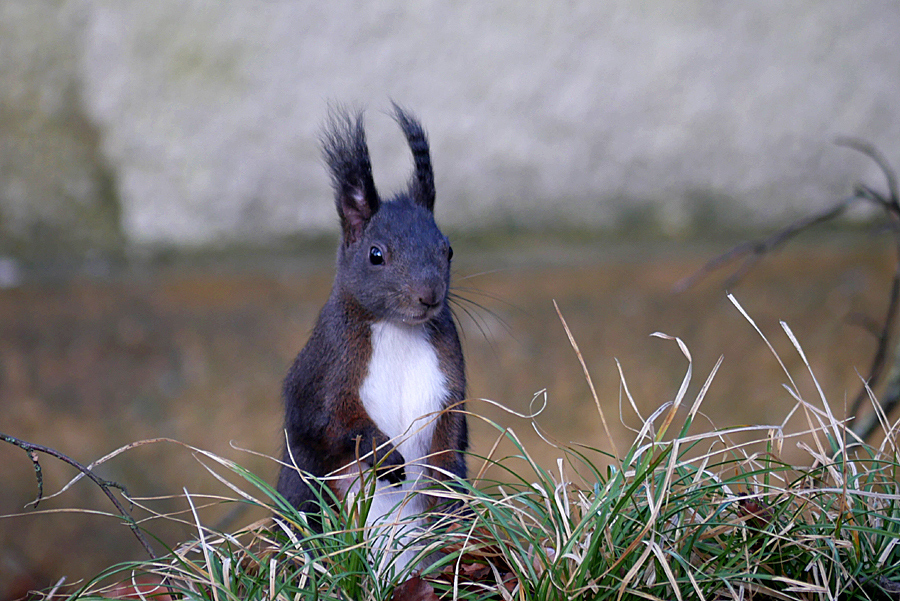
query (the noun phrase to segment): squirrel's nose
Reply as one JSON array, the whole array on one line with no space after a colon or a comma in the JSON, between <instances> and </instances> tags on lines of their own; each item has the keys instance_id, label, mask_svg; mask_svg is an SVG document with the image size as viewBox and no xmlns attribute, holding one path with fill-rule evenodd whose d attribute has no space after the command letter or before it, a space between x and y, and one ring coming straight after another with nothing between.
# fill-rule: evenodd
<instances>
[{"instance_id":1,"label":"squirrel's nose","mask_svg":"<svg viewBox=\"0 0 900 601\"><path fill-rule=\"evenodd\" d=\"M418 296L418 300L420 304L427 308L431 308L435 306L439 303L435 289L427 289L419 292Z\"/></svg>"},{"instance_id":2,"label":"squirrel's nose","mask_svg":"<svg viewBox=\"0 0 900 601\"><path fill-rule=\"evenodd\" d=\"M443 296L442 290L437 289L440 287L427 285L418 287L414 290L414 297L423 308L430 309L439 305L442 301Z\"/></svg>"}]
</instances>

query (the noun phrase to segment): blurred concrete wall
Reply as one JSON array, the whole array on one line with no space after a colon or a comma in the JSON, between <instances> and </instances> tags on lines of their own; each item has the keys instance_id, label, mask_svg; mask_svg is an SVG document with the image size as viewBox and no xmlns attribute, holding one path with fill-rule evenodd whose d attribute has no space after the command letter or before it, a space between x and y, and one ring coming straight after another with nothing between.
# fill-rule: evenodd
<instances>
[{"instance_id":1,"label":"blurred concrete wall","mask_svg":"<svg viewBox=\"0 0 900 601\"><path fill-rule=\"evenodd\" d=\"M100 133L86 115L79 96L82 84L79 78L77 44L79 32L60 10L62 3L44 0L3 0L0 4L0 251L23 245L59 244L103 247L118 242L120 224L116 191L100 148Z\"/></svg>"},{"instance_id":2,"label":"blurred concrete wall","mask_svg":"<svg viewBox=\"0 0 900 601\"><path fill-rule=\"evenodd\" d=\"M602 227L643 219L674 229L731 220L772 221L838 200L859 178L881 187L880 174L867 160L831 145L838 133L868 138L900 166L900 4L895 0L798 0L794 2L693 0L528 2L378 2L275 0L4 0L0 5L0 152L0 228L22 237L42 223L69 232L116 226L131 244L185 244L266 239L297 232L319 232L336 227L327 176L319 159L316 136L330 100L366 107L376 180L384 193L403 184L412 166L399 132L384 112L392 98L417 112L430 133L437 175L439 219L460 228L557 223Z\"/></svg>"}]
</instances>

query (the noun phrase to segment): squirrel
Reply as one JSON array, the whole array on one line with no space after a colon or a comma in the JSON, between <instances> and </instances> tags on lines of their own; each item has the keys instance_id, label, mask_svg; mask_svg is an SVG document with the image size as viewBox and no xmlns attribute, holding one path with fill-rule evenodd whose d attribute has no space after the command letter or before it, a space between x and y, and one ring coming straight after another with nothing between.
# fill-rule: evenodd
<instances>
[{"instance_id":1,"label":"squirrel","mask_svg":"<svg viewBox=\"0 0 900 601\"><path fill-rule=\"evenodd\" d=\"M308 341L291 366L283 384L286 443L277 489L291 505L306 513L316 511L318 496L312 487L328 485L338 500L359 484L360 467L375 471L377 489L367 524L382 522L400 507L404 516L426 513L438 503L433 494L415 494L430 480L466 479L467 422L462 408L466 387L464 357L448 299L453 250L434 220L435 186L428 141L421 125L412 115L395 104L393 116L406 137L414 159L414 171L407 190L383 201L375 188L361 111L353 114L334 107L321 139L325 162L329 167L341 229L333 287Z\"/></svg>"}]
</instances>

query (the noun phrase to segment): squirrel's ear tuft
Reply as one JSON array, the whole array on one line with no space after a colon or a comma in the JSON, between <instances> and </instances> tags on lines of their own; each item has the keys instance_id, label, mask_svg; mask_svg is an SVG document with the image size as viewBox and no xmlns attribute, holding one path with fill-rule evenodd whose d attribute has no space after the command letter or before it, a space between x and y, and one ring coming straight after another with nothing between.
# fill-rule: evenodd
<instances>
[{"instance_id":1,"label":"squirrel's ear tuft","mask_svg":"<svg viewBox=\"0 0 900 601\"><path fill-rule=\"evenodd\" d=\"M395 119L402 129L412 151L415 168L410 184L410 193L416 203L433 212L435 197L435 191L433 171L430 156L429 144L421 124L408 112L392 101Z\"/></svg>"},{"instance_id":2,"label":"squirrel's ear tuft","mask_svg":"<svg viewBox=\"0 0 900 601\"><path fill-rule=\"evenodd\" d=\"M366 225L379 208L380 201L374 182L364 128L362 112L358 111L353 115L341 107L332 107L327 124L321 136L324 158L330 170L336 205L341 223L344 244L348 245L358 240Z\"/></svg>"}]
</instances>

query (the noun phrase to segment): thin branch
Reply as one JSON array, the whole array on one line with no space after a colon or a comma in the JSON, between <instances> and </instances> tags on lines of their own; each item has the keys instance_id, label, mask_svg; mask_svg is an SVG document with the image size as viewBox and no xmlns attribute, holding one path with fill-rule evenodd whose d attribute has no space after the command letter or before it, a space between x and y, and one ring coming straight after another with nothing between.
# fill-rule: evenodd
<instances>
[{"instance_id":1,"label":"thin branch","mask_svg":"<svg viewBox=\"0 0 900 601\"><path fill-rule=\"evenodd\" d=\"M29 504L36 508L43 497L43 483L42 470L38 457L38 453L43 453L71 465L95 483L111 501L123 519L151 558L155 560L157 556L139 528L135 520L115 496L111 489L119 489L127 498L127 492L123 486L117 483L100 478L91 469L62 453L54 449L37 444L28 442L0 432L0 441L6 442L22 449L27 453L34 466L38 489L38 494L36 499Z\"/></svg>"},{"instance_id":2,"label":"thin branch","mask_svg":"<svg viewBox=\"0 0 900 601\"><path fill-rule=\"evenodd\" d=\"M679 281L673 288L674 292L679 293L690 288L713 272L744 256L744 262L729 278L726 282L725 287L730 288L737 284L765 255L772 252L803 231L818 224L830 221L840 216L853 204L858 201L863 200L862 196L854 195L818 214L802 218L764 239L741 243L730 250L714 258L693 274Z\"/></svg>"},{"instance_id":3,"label":"thin branch","mask_svg":"<svg viewBox=\"0 0 900 601\"><path fill-rule=\"evenodd\" d=\"M692 275L679 281L673 288L676 293L686 290L715 271L742 258L743 262L739 265L726 282L725 287L730 288L736 284L764 257L806 229L835 219L843 214L857 201L871 202L882 210L897 247L897 262L891 284L886 313L880 329L876 330L877 345L865 383L856 396L851 406L850 415L856 417L871 389L878 385L884 373L897 317L900 310L900 195L897 176L882 153L869 142L854 138L838 138L836 144L856 150L873 160L880 168L885 178L888 189L887 196L863 184L855 185L854 194L822 212L798 220L764 239L742 243L723 254L711 260ZM891 375L882 403L883 413L888 414L900 401L900 368ZM864 441L873 433L879 421L875 420L857 420L852 430Z\"/></svg>"},{"instance_id":4,"label":"thin branch","mask_svg":"<svg viewBox=\"0 0 900 601\"><path fill-rule=\"evenodd\" d=\"M868 389L874 389L879 383L887 361L891 333L893 332L900 302L900 235L895 235L895 241L897 245L897 262L892 280L888 305L883 326L877 337L877 345L866 381L866 386L861 387L851 406L849 415L857 417L864 402L869 396ZM867 439L858 429L860 425L855 423L852 428L863 440ZM884 411L888 413L883 403Z\"/></svg>"},{"instance_id":5,"label":"thin branch","mask_svg":"<svg viewBox=\"0 0 900 601\"><path fill-rule=\"evenodd\" d=\"M882 201L891 204L896 212L900 214L900 191L898 191L898 180L896 174L883 154L873 145L867 141L861 139L850 137L839 137L834 141L837 145L853 149L865 155L874 161L878 165L885 177L888 187L889 198L885 199L879 194L876 194Z\"/></svg>"}]
</instances>

